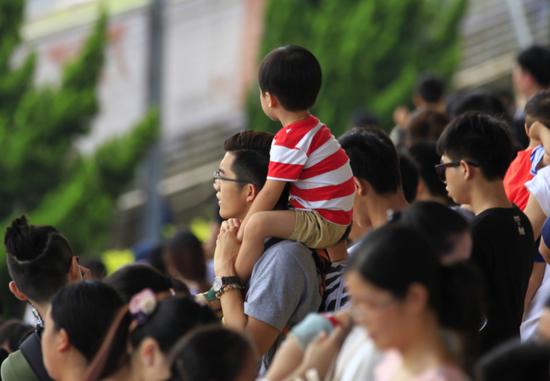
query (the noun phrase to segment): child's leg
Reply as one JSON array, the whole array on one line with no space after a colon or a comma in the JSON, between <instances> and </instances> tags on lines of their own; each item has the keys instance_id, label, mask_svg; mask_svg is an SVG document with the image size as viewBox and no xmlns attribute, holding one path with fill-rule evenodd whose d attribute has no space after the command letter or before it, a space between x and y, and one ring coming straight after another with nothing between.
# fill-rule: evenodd
<instances>
[{"instance_id":1,"label":"child's leg","mask_svg":"<svg viewBox=\"0 0 550 381\"><path fill-rule=\"evenodd\" d=\"M264 244L264 240L269 237L276 237L286 239L290 237L294 230L296 219L295 212L288 210L286 211L265 211L254 213L249 219L245 227L242 243L236 262L235 267L237 274L242 281L248 280L251 274L254 265L263 252Z\"/></svg>"}]
</instances>

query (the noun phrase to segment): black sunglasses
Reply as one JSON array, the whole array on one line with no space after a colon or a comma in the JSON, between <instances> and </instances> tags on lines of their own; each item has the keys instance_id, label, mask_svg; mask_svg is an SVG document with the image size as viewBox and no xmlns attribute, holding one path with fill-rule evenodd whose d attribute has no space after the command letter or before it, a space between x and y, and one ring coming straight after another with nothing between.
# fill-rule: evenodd
<instances>
[{"instance_id":1,"label":"black sunglasses","mask_svg":"<svg viewBox=\"0 0 550 381\"><path fill-rule=\"evenodd\" d=\"M463 160L457 160L459 161L454 161L446 163L441 163L434 166L436 174L443 183L446 183L446 169L452 167L459 167L461 163ZM479 166L480 165L475 162L467 160L464 160L465 163L470 164L468 165L479 167Z\"/></svg>"}]
</instances>

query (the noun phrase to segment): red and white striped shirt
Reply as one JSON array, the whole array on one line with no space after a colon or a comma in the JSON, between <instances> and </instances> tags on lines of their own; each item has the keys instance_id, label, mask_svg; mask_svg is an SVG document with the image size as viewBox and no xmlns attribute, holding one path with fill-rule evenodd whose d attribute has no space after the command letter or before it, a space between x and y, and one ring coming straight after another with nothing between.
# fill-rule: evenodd
<instances>
[{"instance_id":1,"label":"red and white striped shirt","mask_svg":"<svg viewBox=\"0 0 550 381\"><path fill-rule=\"evenodd\" d=\"M308 118L295 122L281 129L274 137L270 152L270 159L267 179L273 180L291 182L290 193L290 204L294 209L314 210L330 222L342 225L350 225L352 217L352 209L355 191L353 176L348 157L328 128L312 115Z\"/></svg>"}]
</instances>

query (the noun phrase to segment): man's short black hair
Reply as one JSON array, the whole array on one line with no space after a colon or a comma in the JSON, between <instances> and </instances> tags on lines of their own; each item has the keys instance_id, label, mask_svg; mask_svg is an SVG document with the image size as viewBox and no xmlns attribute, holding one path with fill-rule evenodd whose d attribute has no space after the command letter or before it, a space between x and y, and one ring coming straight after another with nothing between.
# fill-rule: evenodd
<instances>
[{"instance_id":1,"label":"man's short black hair","mask_svg":"<svg viewBox=\"0 0 550 381\"><path fill-rule=\"evenodd\" d=\"M409 148L409 153L416 163L419 170L420 177L424 182L429 191L432 195L447 198L448 196L445 188L445 184L440 180L435 171L435 165L440 164L440 156L437 152L435 143L429 142L419 142Z\"/></svg>"},{"instance_id":2,"label":"man's short black hair","mask_svg":"<svg viewBox=\"0 0 550 381\"><path fill-rule=\"evenodd\" d=\"M5 233L5 245L7 253L7 262L9 274L19 290L23 292L31 301L38 303L49 302L56 292L68 283L68 274L70 269L73 252L67 240L53 226L36 226L28 224L27 219L23 216L14 220Z\"/></svg>"},{"instance_id":3,"label":"man's short black hair","mask_svg":"<svg viewBox=\"0 0 550 381\"><path fill-rule=\"evenodd\" d=\"M529 73L541 87L550 87L550 49L546 47L534 45L524 50L517 56L517 62L521 69Z\"/></svg>"},{"instance_id":4,"label":"man's short black hair","mask_svg":"<svg viewBox=\"0 0 550 381\"><path fill-rule=\"evenodd\" d=\"M302 111L310 109L315 103L316 99L321 87L322 79L321 67L315 56L309 51L303 47L292 45L287 45L273 50L264 58L260 66L258 79L260 88L262 93L269 92L277 98L284 109L288 111Z\"/></svg>"},{"instance_id":5,"label":"man's short black hair","mask_svg":"<svg viewBox=\"0 0 550 381\"><path fill-rule=\"evenodd\" d=\"M267 132L251 131L244 131L235 134L224 141L224 151L231 152L234 156L234 160L231 168L235 174L239 179L245 180L255 185L258 191L263 187L267 178L271 144L273 139L273 135ZM289 187L287 186L282 194L280 199L275 209L286 209L288 206L288 193Z\"/></svg>"},{"instance_id":6,"label":"man's short black hair","mask_svg":"<svg viewBox=\"0 0 550 381\"><path fill-rule=\"evenodd\" d=\"M486 114L476 112L463 114L455 118L443 132L437 144L438 154L444 154L454 160L469 160L478 164L484 177L488 180L494 180L503 178L514 156L512 141L508 131L506 123L502 120Z\"/></svg>"},{"instance_id":7,"label":"man's short black hair","mask_svg":"<svg viewBox=\"0 0 550 381\"><path fill-rule=\"evenodd\" d=\"M350 159L350 163L354 177L367 180L377 193L384 194L395 193L401 189L401 180L399 166L399 159L395 147L385 132L376 128L353 128L339 139L340 144L347 154Z\"/></svg>"},{"instance_id":8,"label":"man's short black hair","mask_svg":"<svg viewBox=\"0 0 550 381\"><path fill-rule=\"evenodd\" d=\"M417 95L421 97L425 102L430 103L436 103L442 100L445 88L444 81L439 77L433 74L429 73L424 73L417 82L416 87L416 91Z\"/></svg>"},{"instance_id":9,"label":"man's short black hair","mask_svg":"<svg viewBox=\"0 0 550 381\"><path fill-rule=\"evenodd\" d=\"M471 90L458 95L448 105L448 112L450 117L453 118L467 112L478 112L487 114L507 120L510 120L509 110L500 98L491 92L483 90Z\"/></svg>"},{"instance_id":10,"label":"man's short black hair","mask_svg":"<svg viewBox=\"0 0 550 381\"><path fill-rule=\"evenodd\" d=\"M536 121L538 121L544 125L545 127L550 128L550 90L545 90L539 92L529 99L525 107L526 123L529 125Z\"/></svg>"}]
</instances>

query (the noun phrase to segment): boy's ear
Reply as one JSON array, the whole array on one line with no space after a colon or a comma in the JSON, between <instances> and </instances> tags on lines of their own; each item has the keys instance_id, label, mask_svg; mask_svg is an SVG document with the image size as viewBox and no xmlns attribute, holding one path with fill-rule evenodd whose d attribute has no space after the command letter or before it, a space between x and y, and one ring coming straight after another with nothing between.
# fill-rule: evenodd
<instances>
[{"instance_id":1,"label":"boy's ear","mask_svg":"<svg viewBox=\"0 0 550 381\"><path fill-rule=\"evenodd\" d=\"M463 170L464 175L464 179L467 180L472 179L474 175L474 167L463 160L461 160L461 167Z\"/></svg>"},{"instance_id":2,"label":"boy's ear","mask_svg":"<svg viewBox=\"0 0 550 381\"><path fill-rule=\"evenodd\" d=\"M367 181L354 176L353 178L355 183L356 189L356 194L360 196L363 196L367 194L369 190L369 185L370 185Z\"/></svg>"},{"instance_id":3,"label":"boy's ear","mask_svg":"<svg viewBox=\"0 0 550 381\"><path fill-rule=\"evenodd\" d=\"M266 98L266 104L271 108L277 107L279 104L279 102L276 96L269 92L265 92L264 95Z\"/></svg>"}]
</instances>

